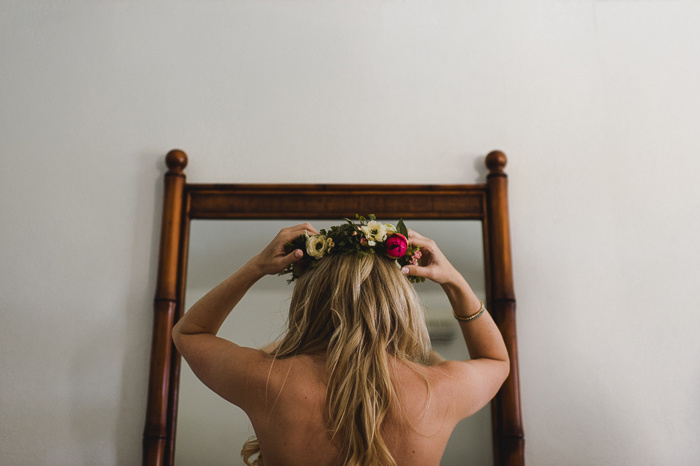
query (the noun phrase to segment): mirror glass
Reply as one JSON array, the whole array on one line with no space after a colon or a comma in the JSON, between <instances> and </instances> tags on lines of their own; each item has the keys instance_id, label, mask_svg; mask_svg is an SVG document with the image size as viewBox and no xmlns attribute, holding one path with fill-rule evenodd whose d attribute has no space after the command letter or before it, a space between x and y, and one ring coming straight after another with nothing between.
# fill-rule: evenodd
<instances>
[{"instance_id":1,"label":"mirror glass","mask_svg":"<svg viewBox=\"0 0 700 466\"><path fill-rule=\"evenodd\" d=\"M176 466L202 465L241 465L240 452L243 442L255 433L244 412L213 393L196 378L184 361L181 368L175 459ZM304 222L291 220L197 220L191 221L185 309L240 267L253 255L260 251L281 228ZM242 300L222 327L218 335L242 345L260 348L273 341L283 330L293 285L288 285L285 277L268 276L259 281ZM408 227L436 241L446 255L464 276L481 299L486 301L482 224L478 221L448 221L406 220ZM426 307L426 317L434 349L448 359L468 359L467 350L447 299L438 285L427 281L415 285ZM493 464L491 415L488 405L478 413L460 423L454 431L441 462L443 466L470 464ZM316 220L311 222L317 229L328 228L339 221ZM395 225L395 221L379 219Z\"/></svg>"}]
</instances>

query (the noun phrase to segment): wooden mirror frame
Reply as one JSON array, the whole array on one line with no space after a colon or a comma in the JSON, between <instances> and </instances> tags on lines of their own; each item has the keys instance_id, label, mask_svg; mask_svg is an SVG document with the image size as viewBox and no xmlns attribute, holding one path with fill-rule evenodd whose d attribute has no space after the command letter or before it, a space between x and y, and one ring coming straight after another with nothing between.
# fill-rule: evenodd
<instances>
[{"instance_id":1,"label":"wooden mirror frame","mask_svg":"<svg viewBox=\"0 0 700 466\"><path fill-rule=\"evenodd\" d=\"M143 441L143 466L173 466L174 459L180 368L181 358L172 344L171 329L183 312L186 277L190 219L336 219L354 217L355 213L373 213L379 218L462 220L481 220L483 232L487 306L503 335L510 358L511 373L491 403L494 457L495 466L524 465L524 438L521 416L516 329L515 300L513 283L507 194L506 155L499 151L490 152L485 160L489 173L485 184L447 185L367 185L277 184L187 184L184 172L188 159L184 151L172 150L167 154L157 282L154 306L154 318L146 419Z\"/></svg>"}]
</instances>

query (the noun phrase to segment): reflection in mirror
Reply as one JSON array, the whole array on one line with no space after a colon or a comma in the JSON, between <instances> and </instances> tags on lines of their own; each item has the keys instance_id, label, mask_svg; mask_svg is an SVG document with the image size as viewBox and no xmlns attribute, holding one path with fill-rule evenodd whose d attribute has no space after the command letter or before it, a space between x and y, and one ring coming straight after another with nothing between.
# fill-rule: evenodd
<instances>
[{"instance_id":1,"label":"reflection in mirror","mask_svg":"<svg viewBox=\"0 0 700 466\"><path fill-rule=\"evenodd\" d=\"M241 464L240 451L243 444L254 432L244 412L221 398L203 385L184 363L181 372L175 462L176 466ZM281 228L303 222L294 220L214 221L191 221L185 309L240 267L254 254L262 250ZM286 277L264 277L251 289L221 328L219 335L242 345L259 348L271 342L283 332L292 286L286 284ZM429 221L409 220L406 226L436 241L445 254L465 277L480 298L486 301L482 225L477 221ZM460 423L454 431L441 462L443 466L470 464L493 464L491 413L487 407ZM427 281L415 285L426 307L426 316L434 349L447 359L466 359L468 354L458 326L452 315L449 303L438 285ZM326 228L341 221L313 221L315 228ZM390 219L379 219L394 224Z\"/></svg>"}]
</instances>

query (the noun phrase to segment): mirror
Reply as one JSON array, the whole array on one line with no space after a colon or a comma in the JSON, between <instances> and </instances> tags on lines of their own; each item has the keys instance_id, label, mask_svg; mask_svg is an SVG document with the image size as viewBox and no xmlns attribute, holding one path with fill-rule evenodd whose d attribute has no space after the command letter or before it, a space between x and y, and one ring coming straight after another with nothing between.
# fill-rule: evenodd
<instances>
[{"instance_id":1,"label":"mirror","mask_svg":"<svg viewBox=\"0 0 700 466\"><path fill-rule=\"evenodd\" d=\"M245 414L206 388L196 377L186 363L181 368L175 466L239 464L242 444L254 433ZM188 308L210 289L244 264L254 252L262 249L278 230L304 221L291 219L283 221L273 220L191 221L188 260L188 272L184 310ZM293 285L287 285L285 277L266 277L252 288L221 329L219 335L246 346L257 347L265 346L282 332ZM486 299L483 241L481 223L474 221L437 221L411 220L408 227L436 240L455 266L467 279L481 300ZM427 321L434 349L447 359L467 359L468 353L457 323L452 316L448 300L438 285L427 281L414 285L425 305ZM442 465L493 464L490 409L486 408L457 425L443 457ZM314 224L317 228L326 228L342 222L317 220ZM380 219L395 225L397 220Z\"/></svg>"},{"instance_id":2,"label":"mirror","mask_svg":"<svg viewBox=\"0 0 700 466\"><path fill-rule=\"evenodd\" d=\"M229 248L237 246L259 249L265 245L245 246L245 242L262 236L265 242L281 227L305 219L322 228L358 213L374 213L380 219L403 218L411 228L431 236L453 257L464 257L466 262L457 264L487 304L504 337L511 358L511 374L489 406L468 420L453 435L449 454L468 462L463 448L471 449L473 438L492 447L490 453L472 460L473 464L524 465L524 439L521 423L515 319L515 303L512 280L507 202L506 157L496 150L485 157L489 173L486 184L462 185L306 185L187 184L183 173L188 159L184 152L174 149L166 157L165 189L156 297L143 461L145 465L201 464L201 456L188 463L188 442L195 442L199 452L214 448L195 436L202 426L220 422L216 416L221 414L228 424L237 414L243 417L241 440L250 436L249 423L242 411L226 403L222 409L216 394L196 395L189 378L194 377L180 359L170 340L172 326L187 307L237 267L236 260L248 260ZM283 277L267 277L250 292L265 291L262 296L248 295L240 305L241 312L230 322L245 328L245 335L231 336L235 340L253 346L262 346L276 337L282 329L290 292ZM227 463L236 462L242 443L231 431L240 427L222 427L214 443L231 447L224 453ZM450 307L435 302L428 283L422 283L429 319L439 320L446 311L452 324ZM204 419L191 416L193 404L187 401L193 395L199 413L206 404L214 403L212 416ZM445 347L436 341L435 348L448 357L464 357ZM450 344L467 354L460 334ZM493 442L482 440L490 420ZM483 258L481 268L473 269L475 256ZM440 220L435 226L421 225L421 220ZM471 240L474 231L481 232L481 240ZM253 309L265 309L264 315L252 313ZM449 329L440 323L436 331ZM453 255L451 248L462 253ZM466 251L475 244L478 249ZM443 463L448 464L446 451ZM236 220L227 222L210 220Z\"/></svg>"}]
</instances>

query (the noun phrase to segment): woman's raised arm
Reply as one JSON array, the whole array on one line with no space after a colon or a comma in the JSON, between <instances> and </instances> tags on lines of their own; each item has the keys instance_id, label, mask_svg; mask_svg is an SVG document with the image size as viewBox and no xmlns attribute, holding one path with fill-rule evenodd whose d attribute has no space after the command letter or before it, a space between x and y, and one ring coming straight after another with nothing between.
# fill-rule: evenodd
<instances>
[{"instance_id":1,"label":"woman's raised arm","mask_svg":"<svg viewBox=\"0 0 700 466\"><path fill-rule=\"evenodd\" d=\"M404 267L404 273L429 279L441 285L451 304L455 317L458 321L471 358L469 361L447 361L441 364L460 379L468 387L471 395L463 407L462 417L466 417L481 408L493 398L509 373L509 359L506 347L500 332L490 315L464 278L454 267L439 249L435 242L409 229L409 242L421 248L422 256L419 264Z\"/></svg>"},{"instance_id":2,"label":"woman's raised arm","mask_svg":"<svg viewBox=\"0 0 700 466\"><path fill-rule=\"evenodd\" d=\"M314 233L317 231L307 223L281 230L268 246L260 253L252 258L242 267L196 302L174 327L172 333L173 342L199 379L221 396L240 406L242 389L240 385L251 364L267 356L260 351L242 347L216 336L222 324L236 305L256 282L265 275L279 273L302 256L302 251L298 249L286 254L284 244L308 232Z\"/></svg>"}]
</instances>

